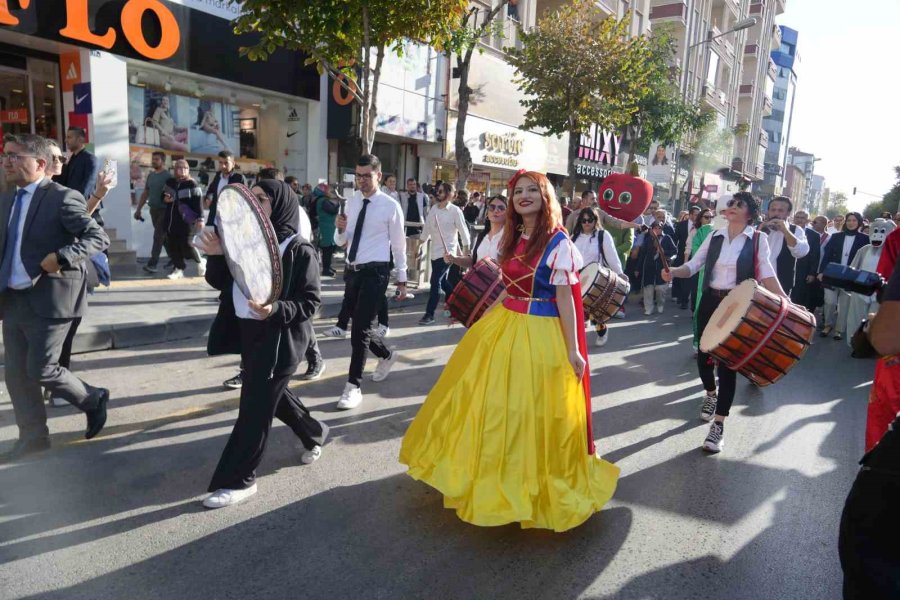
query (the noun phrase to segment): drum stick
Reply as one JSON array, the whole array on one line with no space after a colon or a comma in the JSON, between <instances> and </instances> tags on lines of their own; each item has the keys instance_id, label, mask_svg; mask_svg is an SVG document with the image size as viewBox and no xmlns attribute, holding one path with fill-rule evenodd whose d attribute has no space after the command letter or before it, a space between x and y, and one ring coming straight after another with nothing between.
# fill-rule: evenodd
<instances>
[{"instance_id":1,"label":"drum stick","mask_svg":"<svg viewBox=\"0 0 900 600\"><path fill-rule=\"evenodd\" d=\"M670 272L668 261L660 244L659 237L649 233L652 237L658 254L661 260L663 268L666 272Z\"/></svg>"}]
</instances>

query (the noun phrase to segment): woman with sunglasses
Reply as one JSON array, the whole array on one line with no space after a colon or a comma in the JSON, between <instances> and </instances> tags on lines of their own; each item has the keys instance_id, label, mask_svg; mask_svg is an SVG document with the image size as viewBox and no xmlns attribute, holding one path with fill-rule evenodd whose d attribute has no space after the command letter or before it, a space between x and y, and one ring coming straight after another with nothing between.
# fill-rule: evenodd
<instances>
[{"instance_id":1,"label":"woman with sunglasses","mask_svg":"<svg viewBox=\"0 0 900 600\"><path fill-rule=\"evenodd\" d=\"M490 198L486 206L487 216L490 227L483 230L476 239L470 254L461 256L445 255L445 260L450 264L456 265L463 269L469 268L484 258L490 258L495 261L499 261L499 248L504 229L507 207L507 200L505 196L499 194Z\"/></svg>"},{"instance_id":2,"label":"woman with sunglasses","mask_svg":"<svg viewBox=\"0 0 900 600\"><path fill-rule=\"evenodd\" d=\"M599 212L593 208L585 208L580 211L572 241L581 254L585 265L596 263L608 268L618 275L625 277L612 235L608 234L601 225ZM592 320L597 334L595 346L600 347L605 345L608 340L608 332L606 324L599 324Z\"/></svg>"},{"instance_id":3,"label":"woman with sunglasses","mask_svg":"<svg viewBox=\"0 0 900 600\"><path fill-rule=\"evenodd\" d=\"M602 508L614 492L620 469L595 455L591 422L589 375L578 272L583 262L562 225L560 207L546 175L520 170L509 183L512 206L507 212L499 256L506 292L465 334L405 435L399 461L409 466L408 474L443 493L445 507L454 509L460 519L482 527L518 523L524 528L542 528L563 531L576 527Z\"/></svg>"},{"instance_id":4,"label":"woman with sunglasses","mask_svg":"<svg viewBox=\"0 0 900 600\"><path fill-rule=\"evenodd\" d=\"M683 265L661 273L663 280L668 282L675 278L688 278L705 268L702 292L697 311L698 330L701 337L714 311L730 291L744 280L755 279L768 290L781 296L787 297L777 279L775 270L769 259L769 246L766 234L755 230L751 225L758 219L760 206L757 198L748 192L738 192L727 202L724 214L727 221L727 227L716 230L706 238L692 258ZM737 372L719 363L718 370L711 355L700 351L697 358L698 370L706 392L699 417L706 422L712 421L709 432L702 446L705 451L719 453L724 447L724 424L734 400ZM715 382L718 373L718 390Z\"/></svg>"},{"instance_id":5,"label":"woman with sunglasses","mask_svg":"<svg viewBox=\"0 0 900 600\"><path fill-rule=\"evenodd\" d=\"M856 212L850 212L842 219L842 230L831 237L823 249L819 269L818 280L822 282L824 269L831 263L835 263L846 266L852 263L858 251L863 247L869 244L869 237L860 231L863 224L862 214ZM846 329L850 298L850 293L839 289L833 289L825 288L824 293L824 309L823 317L824 325L820 335L825 338L833 332L833 339L842 340Z\"/></svg>"}]
</instances>

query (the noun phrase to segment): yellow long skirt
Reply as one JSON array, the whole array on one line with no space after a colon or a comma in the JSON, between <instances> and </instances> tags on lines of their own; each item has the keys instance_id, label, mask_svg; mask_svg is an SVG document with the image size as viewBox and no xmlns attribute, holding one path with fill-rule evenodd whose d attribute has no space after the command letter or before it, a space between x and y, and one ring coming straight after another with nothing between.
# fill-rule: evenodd
<instances>
[{"instance_id":1,"label":"yellow long skirt","mask_svg":"<svg viewBox=\"0 0 900 600\"><path fill-rule=\"evenodd\" d=\"M409 475L434 487L444 495L444 507L454 509L461 520L480 526L495 526L518 522L523 529L533 527L564 531L577 526L601 509L614 493L620 469L614 465L587 453L585 402L582 386L570 366L561 327L558 318L527 315L496 306L465 334L405 435L400 452L400 462L408 466Z\"/></svg>"}]
</instances>

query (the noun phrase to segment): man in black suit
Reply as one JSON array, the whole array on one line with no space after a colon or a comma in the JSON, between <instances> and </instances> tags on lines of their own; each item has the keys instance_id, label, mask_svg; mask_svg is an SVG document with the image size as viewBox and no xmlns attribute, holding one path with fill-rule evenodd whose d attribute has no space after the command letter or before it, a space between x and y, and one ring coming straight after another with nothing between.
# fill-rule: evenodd
<instances>
[{"instance_id":1,"label":"man in black suit","mask_svg":"<svg viewBox=\"0 0 900 600\"><path fill-rule=\"evenodd\" d=\"M817 306L812 289L817 285L816 278L817 271L821 256L820 239L820 234L807 226L809 222L809 214L802 210L795 213L793 219L794 225L803 230L809 245L809 254L797 260L796 265L794 286L791 292L791 299L794 303L804 306L812 312Z\"/></svg>"},{"instance_id":2,"label":"man in black suit","mask_svg":"<svg viewBox=\"0 0 900 600\"><path fill-rule=\"evenodd\" d=\"M216 204L218 196L226 185L239 183L244 185L248 184L243 174L235 172L235 161L234 154L229 150L224 150L218 153L218 161L219 169L206 191L205 203L209 210L207 222L207 226L213 226L216 214Z\"/></svg>"},{"instance_id":3,"label":"man in black suit","mask_svg":"<svg viewBox=\"0 0 900 600\"><path fill-rule=\"evenodd\" d=\"M105 425L109 390L87 385L59 364L60 353L72 320L82 316L86 303L85 260L109 247L109 239L99 224L90 217L82 194L46 179L46 170L52 155L49 141L37 135L5 135L2 164L7 181L16 186L0 197L0 269L0 318L3 322L3 341L5 349L5 376L19 431L19 438L11 451L1 457L3 462L46 449L50 445L46 411L40 388L48 389L54 397L63 398L87 414L86 439L94 437Z\"/></svg>"},{"instance_id":4,"label":"man in black suit","mask_svg":"<svg viewBox=\"0 0 900 600\"><path fill-rule=\"evenodd\" d=\"M98 174L98 159L85 148L86 138L85 130L79 127L70 127L66 134L66 147L71 152L71 156L65 164L61 174L54 180L59 184L77 191L86 199L94 193ZM104 223L100 211L96 210L93 214L94 218L102 227Z\"/></svg>"},{"instance_id":5,"label":"man in black suit","mask_svg":"<svg viewBox=\"0 0 900 600\"><path fill-rule=\"evenodd\" d=\"M676 267L684 264L685 260L686 245L691 231L695 228L695 221L701 210L700 206L694 204L690 206L688 219L678 222L674 228L674 240L677 246L677 252L673 264ZM679 303L680 309L687 309L690 295L690 279L676 279L673 283L673 296Z\"/></svg>"}]
</instances>

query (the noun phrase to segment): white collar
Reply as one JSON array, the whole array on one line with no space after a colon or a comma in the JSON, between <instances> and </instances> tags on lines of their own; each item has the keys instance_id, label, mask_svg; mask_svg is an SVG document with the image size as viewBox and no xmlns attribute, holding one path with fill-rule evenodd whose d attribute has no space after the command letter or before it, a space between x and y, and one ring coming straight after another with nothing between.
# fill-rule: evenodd
<instances>
[{"instance_id":1,"label":"white collar","mask_svg":"<svg viewBox=\"0 0 900 600\"><path fill-rule=\"evenodd\" d=\"M752 239L754 233L754 229L748 225L744 229L741 233L748 238ZM728 232L728 228L727 227L715 230L713 236L719 235L720 236L726 236Z\"/></svg>"}]
</instances>

